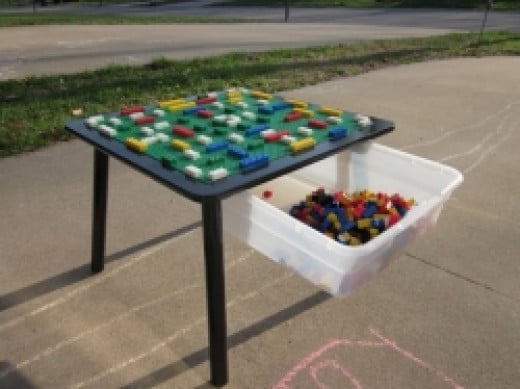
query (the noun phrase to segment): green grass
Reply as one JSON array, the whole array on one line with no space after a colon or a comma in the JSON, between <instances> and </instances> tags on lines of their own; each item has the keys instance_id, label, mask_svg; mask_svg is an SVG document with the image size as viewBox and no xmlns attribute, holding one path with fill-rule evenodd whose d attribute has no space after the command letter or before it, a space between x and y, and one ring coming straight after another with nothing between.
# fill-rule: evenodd
<instances>
[{"instance_id":1,"label":"green grass","mask_svg":"<svg viewBox=\"0 0 520 389\"><path fill-rule=\"evenodd\" d=\"M35 25L98 25L131 24L159 24L182 23L244 23L260 20L243 18L214 18L190 16L134 16L86 14L60 13L56 12L54 13L46 12L44 13L19 13L5 14L0 16L0 27L30 26Z\"/></svg>"},{"instance_id":2,"label":"green grass","mask_svg":"<svg viewBox=\"0 0 520 389\"><path fill-rule=\"evenodd\" d=\"M81 108L85 116L117 110L124 106L201 93L233 86L244 86L275 92L318 83L340 77L351 76L390 66L442 58L495 55L520 55L520 33L485 33L480 46L476 45L478 34L453 34L437 37L379 41L302 49L280 50L258 53L234 53L211 58L176 61L158 59L145 66L114 66L100 70L71 75L64 75L0 81L0 156L7 156L39 148L60 140L68 140L70 136L63 128L65 123L72 119L72 109Z\"/></svg>"},{"instance_id":3,"label":"green grass","mask_svg":"<svg viewBox=\"0 0 520 389\"><path fill-rule=\"evenodd\" d=\"M338 7L361 8L455 8L482 9L486 7L487 0L289 0L290 6L315 7ZM285 5L286 0L223 0L214 5L229 5L244 6L251 5L274 6L280 6ZM520 10L520 0L493 0L493 9L498 10Z\"/></svg>"}]
</instances>

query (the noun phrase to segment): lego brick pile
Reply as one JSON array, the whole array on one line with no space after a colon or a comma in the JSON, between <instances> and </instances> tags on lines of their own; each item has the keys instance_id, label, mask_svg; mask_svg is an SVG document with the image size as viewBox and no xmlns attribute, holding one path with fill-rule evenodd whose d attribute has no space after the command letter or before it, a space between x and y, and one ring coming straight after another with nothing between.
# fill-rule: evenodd
<instances>
[{"instance_id":1,"label":"lego brick pile","mask_svg":"<svg viewBox=\"0 0 520 389\"><path fill-rule=\"evenodd\" d=\"M415 204L415 199L406 199L397 193L391 195L380 192L375 193L367 190L357 191L350 194L340 191L333 193L326 193L323 188L319 188L310 194L302 201L292 206L290 210L290 215L326 235L345 245L357 246L369 241L400 221Z\"/></svg>"}]
</instances>

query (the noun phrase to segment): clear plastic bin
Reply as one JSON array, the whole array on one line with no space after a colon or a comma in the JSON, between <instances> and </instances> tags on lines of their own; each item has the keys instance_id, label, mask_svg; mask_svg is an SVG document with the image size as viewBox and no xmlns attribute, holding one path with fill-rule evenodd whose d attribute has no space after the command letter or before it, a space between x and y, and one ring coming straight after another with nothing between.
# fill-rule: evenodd
<instances>
[{"instance_id":1,"label":"clear plastic bin","mask_svg":"<svg viewBox=\"0 0 520 389\"><path fill-rule=\"evenodd\" d=\"M306 279L335 296L345 296L356 290L380 271L398 254L417 237L435 225L443 205L457 186L464 180L462 174L453 168L378 144L367 142L353 146L346 151L274 180L265 183L251 190L234 195L223 202L224 229L276 262L290 268ZM343 245L313 229L289 215L289 208L320 186L328 191L343 190L350 192L365 189L390 193L399 193L406 198L414 197L418 202L400 222L365 244L353 247ZM274 192L270 199L263 199L262 194L266 189Z\"/></svg>"}]
</instances>

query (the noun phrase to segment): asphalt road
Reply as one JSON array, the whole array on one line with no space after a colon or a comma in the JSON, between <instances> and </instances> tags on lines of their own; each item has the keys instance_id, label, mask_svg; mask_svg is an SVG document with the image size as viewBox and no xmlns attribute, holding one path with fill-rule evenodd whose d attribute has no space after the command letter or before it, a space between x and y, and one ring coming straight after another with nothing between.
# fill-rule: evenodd
<instances>
[{"instance_id":1,"label":"asphalt road","mask_svg":"<svg viewBox=\"0 0 520 389\"><path fill-rule=\"evenodd\" d=\"M478 31L481 26L484 14L482 10L414 9L355 9L333 8L304 8L290 7L289 22L294 23L338 23L350 25L409 27L445 29L461 29L471 31ZM120 14L137 14L160 15L169 14L181 16L203 16L226 17L257 18L266 19L272 21L284 21L285 11L284 7L231 7L211 6L212 0L201 0L184 2L157 7L145 5L113 6L102 10L98 7L91 8L85 12L98 12ZM491 12L488 16L486 28L494 30L520 31L520 12Z\"/></svg>"},{"instance_id":2,"label":"asphalt road","mask_svg":"<svg viewBox=\"0 0 520 389\"><path fill-rule=\"evenodd\" d=\"M484 14L484 10L438 9L355 9L333 8L306 8L290 7L289 22L294 23L336 23L350 25L379 26L408 27L478 31L481 26ZM253 18L277 22L284 21L285 11L284 7L234 7L212 6L213 0L195 0L157 6L151 6L144 2L114 5L71 7L51 7L39 8L38 12L58 11L63 12L82 12L86 14L149 15L195 16ZM520 31L520 12L501 12L491 11L488 16L485 28L492 30ZM27 8L26 12L32 12L32 8Z\"/></svg>"},{"instance_id":3,"label":"asphalt road","mask_svg":"<svg viewBox=\"0 0 520 389\"><path fill-rule=\"evenodd\" d=\"M160 56L178 59L215 55L235 51L258 51L276 48L291 48L350 41L417 36L423 36L445 33L449 30L440 30L369 26L347 26L335 24L298 24L270 23L251 24L195 24L147 25L71 26L16 27L7 29L1 32L4 39L0 39L0 79L7 79L39 74L56 73L70 73L112 64L142 64Z\"/></svg>"},{"instance_id":4,"label":"asphalt road","mask_svg":"<svg viewBox=\"0 0 520 389\"><path fill-rule=\"evenodd\" d=\"M42 26L9 28L0 30L0 80L53 73L70 73L97 68L111 64L142 64L158 57L178 59L215 55L235 51L258 51L279 48L291 48L353 41L443 34L452 31L474 31L480 28L483 15L482 11L408 10L362 10L293 8L290 13L290 23L283 23L284 8L250 7L216 7L206 5L212 1L202 0L161 6L133 5L123 5L96 7L41 7L38 12L50 11L116 14L123 14L231 17L265 19L268 23L139 25L93 26ZM493 12L488 19L488 29L520 30L520 13L503 13Z\"/></svg>"}]
</instances>

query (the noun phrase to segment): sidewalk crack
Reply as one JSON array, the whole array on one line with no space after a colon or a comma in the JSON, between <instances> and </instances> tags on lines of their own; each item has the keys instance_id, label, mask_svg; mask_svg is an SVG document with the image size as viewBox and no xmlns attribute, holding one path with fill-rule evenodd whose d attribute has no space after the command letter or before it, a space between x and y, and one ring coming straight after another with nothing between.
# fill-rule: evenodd
<instances>
[{"instance_id":1,"label":"sidewalk crack","mask_svg":"<svg viewBox=\"0 0 520 389\"><path fill-rule=\"evenodd\" d=\"M489 291L512 300L516 302L520 303L520 299L518 298L502 292L483 282L475 280L469 277L456 272L445 267L431 262L425 259L419 257L408 252L405 252L405 255L422 263L442 271L455 277L470 283L477 286L481 287Z\"/></svg>"}]
</instances>

